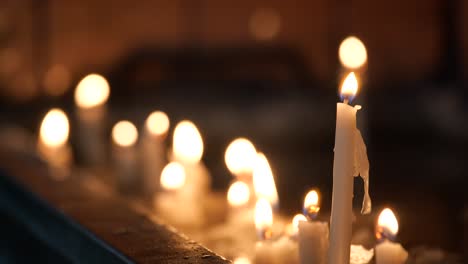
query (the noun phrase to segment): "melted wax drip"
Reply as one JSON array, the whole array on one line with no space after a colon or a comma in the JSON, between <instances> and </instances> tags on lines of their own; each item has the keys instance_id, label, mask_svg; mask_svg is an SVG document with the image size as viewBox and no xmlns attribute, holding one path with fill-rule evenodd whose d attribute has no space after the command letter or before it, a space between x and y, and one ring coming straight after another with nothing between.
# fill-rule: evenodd
<instances>
[{"instance_id":1,"label":"melted wax drip","mask_svg":"<svg viewBox=\"0 0 468 264\"><path fill-rule=\"evenodd\" d=\"M355 139L355 146L354 167L354 171L353 175L356 177L359 176L363 179L364 183L364 190L365 192L362 205L361 214L369 214L372 208L371 199L369 193L369 167L370 167L368 158L367 153L367 149L362 137L361 132L356 128Z\"/></svg>"}]
</instances>

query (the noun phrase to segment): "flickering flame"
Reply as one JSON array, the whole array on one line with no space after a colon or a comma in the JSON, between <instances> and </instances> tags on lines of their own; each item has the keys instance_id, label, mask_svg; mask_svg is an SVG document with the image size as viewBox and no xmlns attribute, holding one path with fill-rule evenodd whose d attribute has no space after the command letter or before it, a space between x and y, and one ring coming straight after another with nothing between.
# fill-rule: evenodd
<instances>
[{"instance_id":1,"label":"flickering flame","mask_svg":"<svg viewBox=\"0 0 468 264\"><path fill-rule=\"evenodd\" d=\"M231 206L241 206L245 205L249 201L250 195L249 187L246 183L239 181L237 181L230 185L227 196L228 202Z\"/></svg>"},{"instance_id":2,"label":"flickering flame","mask_svg":"<svg viewBox=\"0 0 468 264\"><path fill-rule=\"evenodd\" d=\"M239 175L248 174L252 173L253 167L257 156L257 152L254 146L248 139L242 138L237 138L229 144L226 150L225 155L225 162L227 166L231 173L235 175Z\"/></svg>"},{"instance_id":3,"label":"flickering flame","mask_svg":"<svg viewBox=\"0 0 468 264\"><path fill-rule=\"evenodd\" d=\"M188 163L195 163L200 161L203 153L203 143L201 135L199 131L195 125L190 121L184 120L177 124L174 131L173 140L173 152L176 159Z\"/></svg>"},{"instance_id":4,"label":"flickering flame","mask_svg":"<svg viewBox=\"0 0 468 264\"><path fill-rule=\"evenodd\" d=\"M120 121L114 125L114 126L112 130L112 138L114 142L118 145L123 147L127 147L131 146L135 144L138 138L138 132L136 128L131 122L124 120L125 121Z\"/></svg>"},{"instance_id":5,"label":"flickering flame","mask_svg":"<svg viewBox=\"0 0 468 264\"><path fill-rule=\"evenodd\" d=\"M271 168L267 159L263 153L258 153L257 156L253 171L253 181L255 192L257 198L263 198L269 201L271 205L277 206L278 202L278 196L273 175Z\"/></svg>"},{"instance_id":6,"label":"flickering flame","mask_svg":"<svg viewBox=\"0 0 468 264\"><path fill-rule=\"evenodd\" d=\"M358 81L356 77L354 72L350 72L347 76L343 82L341 88L341 92L340 92L342 99L347 100L352 100L357 93L358 91Z\"/></svg>"},{"instance_id":7,"label":"flickering flame","mask_svg":"<svg viewBox=\"0 0 468 264\"><path fill-rule=\"evenodd\" d=\"M153 111L148 117L145 124L149 132L154 135L160 136L166 134L169 128L170 122L168 117L164 112L160 111Z\"/></svg>"},{"instance_id":8,"label":"flickering flame","mask_svg":"<svg viewBox=\"0 0 468 264\"><path fill-rule=\"evenodd\" d=\"M315 190L311 190L313 191L309 191L304 200L303 211L304 215L308 217L311 220L315 218L320 209L319 202L319 195L317 191Z\"/></svg>"},{"instance_id":9,"label":"flickering flame","mask_svg":"<svg viewBox=\"0 0 468 264\"><path fill-rule=\"evenodd\" d=\"M367 61L367 52L365 46L361 40L354 36L350 36L343 40L339 48L339 57L341 64L345 67L352 69L356 69L362 67Z\"/></svg>"},{"instance_id":10,"label":"flickering flame","mask_svg":"<svg viewBox=\"0 0 468 264\"><path fill-rule=\"evenodd\" d=\"M250 260L246 257L240 257L236 258L233 262L233 264L251 264Z\"/></svg>"},{"instance_id":11,"label":"flickering flame","mask_svg":"<svg viewBox=\"0 0 468 264\"><path fill-rule=\"evenodd\" d=\"M376 234L377 239L381 239L385 238L392 239L397 235L399 228L398 222L395 215L391 209L387 208L385 208L380 214L378 218Z\"/></svg>"},{"instance_id":12,"label":"flickering flame","mask_svg":"<svg viewBox=\"0 0 468 264\"><path fill-rule=\"evenodd\" d=\"M270 238L272 234L271 229L271 228L273 224L273 215L271 206L268 200L260 198L256 203L255 210L255 225L259 238L262 240Z\"/></svg>"},{"instance_id":13,"label":"flickering flame","mask_svg":"<svg viewBox=\"0 0 468 264\"><path fill-rule=\"evenodd\" d=\"M69 135L69 122L67 117L65 113L60 109L54 108L49 111L44 118L41 124L40 131L40 139L46 146L53 147L58 147L64 145L68 139Z\"/></svg>"},{"instance_id":14,"label":"flickering flame","mask_svg":"<svg viewBox=\"0 0 468 264\"><path fill-rule=\"evenodd\" d=\"M105 103L109 97L110 91L109 85L107 81L102 75L95 74L88 75L80 81L75 90L74 98L77 105L82 108L91 108Z\"/></svg>"},{"instance_id":15,"label":"flickering flame","mask_svg":"<svg viewBox=\"0 0 468 264\"><path fill-rule=\"evenodd\" d=\"M293 217L292 222L292 232L294 235L298 233L299 226L299 222L302 221L307 221L307 218L302 214L297 214Z\"/></svg>"},{"instance_id":16,"label":"flickering flame","mask_svg":"<svg viewBox=\"0 0 468 264\"><path fill-rule=\"evenodd\" d=\"M175 190L179 189L184 186L186 178L186 176L184 168L180 163L174 162L170 162L172 163L167 164L162 171L160 181L161 185L164 189L171 190Z\"/></svg>"}]
</instances>

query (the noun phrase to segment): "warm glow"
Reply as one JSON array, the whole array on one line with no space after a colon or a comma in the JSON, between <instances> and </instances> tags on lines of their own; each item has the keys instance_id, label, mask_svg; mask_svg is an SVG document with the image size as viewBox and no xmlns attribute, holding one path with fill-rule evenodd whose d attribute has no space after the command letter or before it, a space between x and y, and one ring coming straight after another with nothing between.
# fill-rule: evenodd
<instances>
[{"instance_id":1,"label":"warm glow","mask_svg":"<svg viewBox=\"0 0 468 264\"><path fill-rule=\"evenodd\" d=\"M177 160L184 162L191 163L195 163L200 161L203 153L203 143L201 135L196 126L190 121L184 120L177 124L174 131L173 140L173 152Z\"/></svg>"},{"instance_id":2,"label":"warm glow","mask_svg":"<svg viewBox=\"0 0 468 264\"><path fill-rule=\"evenodd\" d=\"M109 97L110 91L109 85L107 81L102 75L95 74L88 75L80 81L76 88L74 96L75 98L75 102L79 107L86 108L91 108L105 103Z\"/></svg>"},{"instance_id":3,"label":"warm glow","mask_svg":"<svg viewBox=\"0 0 468 264\"><path fill-rule=\"evenodd\" d=\"M246 257L240 257L236 258L233 262L233 264L251 264L250 260Z\"/></svg>"},{"instance_id":4,"label":"warm glow","mask_svg":"<svg viewBox=\"0 0 468 264\"><path fill-rule=\"evenodd\" d=\"M352 73L349 73L343 82L341 87L341 91L340 93L343 98L351 98L351 99L357 94L358 88L358 81L356 77L354 72L350 72Z\"/></svg>"},{"instance_id":5,"label":"warm glow","mask_svg":"<svg viewBox=\"0 0 468 264\"><path fill-rule=\"evenodd\" d=\"M343 40L339 48L339 57L341 64L345 67L353 69L360 68L366 63L367 59L367 52L363 42L356 37L351 36Z\"/></svg>"},{"instance_id":6,"label":"warm glow","mask_svg":"<svg viewBox=\"0 0 468 264\"><path fill-rule=\"evenodd\" d=\"M293 217L292 222L292 230L293 234L297 234L298 232L299 226L299 222L302 221L307 221L307 218L302 214L297 214Z\"/></svg>"},{"instance_id":7,"label":"warm glow","mask_svg":"<svg viewBox=\"0 0 468 264\"><path fill-rule=\"evenodd\" d=\"M260 8L256 9L250 18L249 22L249 26L250 32L256 40L262 41L266 41L274 39L279 33L281 29L281 16L276 10L268 8Z\"/></svg>"},{"instance_id":8,"label":"warm glow","mask_svg":"<svg viewBox=\"0 0 468 264\"><path fill-rule=\"evenodd\" d=\"M62 110L58 109L51 109L46 115L43 120L40 129L40 138L43 143L47 146L52 147L57 147L65 144L68 139L69 135L69 123L68 119L66 115Z\"/></svg>"},{"instance_id":9,"label":"warm glow","mask_svg":"<svg viewBox=\"0 0 468 264\"><path fill-rule=\"evenodd\" d=\"M125 147L131 146L135 144L138 138L138 132L136 128L131 122L127 121L119 121L119 122L115 124L112 130L112 136L113 140L117 145Z\"/></svg>"},{"instance_id":10,"label":"warm glow","mask_svg":"<svg viewBox=\"0 0 468 264\"><path fill-rule=\"evenodd\" d=\"M317 191L316 190L312 190L307 193L307 194L304 200L303 210L304 216L305 214L308 218L313 219L315 218L320 209L319 200L319 195Z\"/></svg>"},{"instance_id":11,"label":"warm glow","mask_svg":"<svg viewBox=\"0 0 468 264\"><path fill-rule=\"evenodd\" d=\"M162 135L166 134L169 128L170 122L168 117L164 112L160 111L156 111L151 113L148 117L146 121L146 127L151 134L159 136Z\"/></svg>"},{"instance_id":12,"label":"warm glow","mask_svg":"<svg viewBox=\"0 0 468 264\"><path fill-rule=\"evenodd\" d=\"M167 164L162 171L160 180L162 188L169 190L173 190L180 189L185 183L186 177L184 167L180 164L176 162L172 162L168 164Z\"/></svg>"},{"instance_id":13,"label":"warm glow","mask_svg":"<svg viewBox=\"0 0 468 264\"><path fill-rule=\"evenodd\" d=\"M238 138L231 142L227 148L225 154L225 162L230 172L236 175L248 174L252 173L253 167L257 156L257 152L254 146L248 139L242 138Z\"/></svg>"},{"instance_id":14,"label":"warm glow","mask_svg":"<svg viewBox=\"0 0 468 264\"><path fill-rule=\"evenodd\" d=\"M255 226L260 238L262 239L266 239L271 237L271 228L273 224L273 215L271 206L269 202L265 199L259 199L256 204L255 209Z\"/></svg>"},{"instance_id":15,"label":"warm glow","mask_svg":"<svg viewBox=\"0 0 468 264\"><path fill-rule=\"evenodd\" d=\"M257 198L264 198L268 200L272 205L277 205L278 201L278 196L273 175L271 168L267 159L263 153L258 153L254 167L253 174L253 182L255 191Z\"/></svg>"},{"instance_id":16,"label":"warm glow","mask_svg":"<svg viewBox=\"0 0 468 264\"><path fill-rule=\"evenodd\" d=\"M227 197L228 201L231 206L240 206L244 205L248 202L250 197L250 193L248 185L246 183L239 181L235 181L230 187L228 191Z\"/></svg>"},{"instance_id":17,"label":"warm glow","mask_svg":"<svg viewBox=\"0 0 468 264\"><path fill-rule=\"evenodd\" d=\"M378 239L389 236L392 237L396 236L398 232L399 227L398 222L395 215L391 209L387 208L385 208L380 214L378 218L376 235Z\"/></svg>"}]
</instances>

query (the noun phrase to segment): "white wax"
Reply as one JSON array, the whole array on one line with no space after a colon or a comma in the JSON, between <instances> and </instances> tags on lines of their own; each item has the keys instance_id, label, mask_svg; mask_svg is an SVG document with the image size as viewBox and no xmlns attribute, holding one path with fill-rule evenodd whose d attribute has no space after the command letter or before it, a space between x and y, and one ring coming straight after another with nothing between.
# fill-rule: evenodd
<instances>
[{"instance_id":1,"label":"white wax","mask_svg":"<svg viewBox=\"0 0 468 264\"><path fill-rule=\"evenodd\" d=\"M77 144L80 155L84 162L90 165L96 165L103 164L106 159L105 142L105 137L104 133L105 129L105 119L107 110L105 105L101 105L86 109L78 107L76 112L78 121L78 140L79 144Z\"/></svg>"},{"instance_id":2,"label":"white wax","mask_svg":"<svg viewBox=\"0 0 468 264\"><path fill-rule=\"evenodd\" d=\"M300 264L325 264L326 262L328 246L329 232L328 223L324 222L314 221L299 221L298 229L299 251Z\"/></svg>"},{"instance_id":3,"label":"white wax","mask_svg":"<svg viewBox=\"0 0 468 264\"><path fill-rule=\"evenodd\" d=\"M352 210L354 161L355 149L356 121L356 113L357 109L346 104L338 103L337 108L336 130L334 154L333 177L333 187L330 236L328 259L328 264L340 264L349 263L352 227Z\"/></svg>"},{"instance_id":4,"label":"white wax","mask_svg":"<svg viewBox=\"0 0 468 264\"><path fill-rule=\"evenodd\" d=\"M297 242L287 237L283 236L276 240L269 240L261 241L256 243L255 254L255 264L299 264L298 247Z\"/></svg>"},{"instance_id":5,"label":"white wax","mask_svg":"<svg viewBox=\"0 0 468 264\"><path fill-rule=\"evenodd\" d=\"M145 130L142 142L140 146L142 166L143 183L143 187L144 191L147 195L152 195L156 193L154 192L160 191L160 176L163 168L166 163L165 151L164 146L164 136L157 136L153 135Z\"/></svg>"},{"instance_id":6,"label":"white wax","mask_svg":"<svg viewBox=\"0 0 468 264\"><path fill-rule=\"evenodd\" d=\"M369 250L368 250L361 245L351 245L350 264L365 264L370 263L374 255L374 250L373 248Z\"/></svg>"},{"instance_id":7,"label":"white wax","mask_svg":"<svg viewBox=\"0 0 468 264\"><path fill-rule=\"evenodd\" d=\"M386 240L376 246L375 249L376 260L376 264L401 264L405 263L408 257L408 252L403 248L401 244L392 242L387 240Z\"/></svg>"},{"instance_id":8,"label":"white wax","mask_svg":"<svg viewBox=\"0 0 468 264\"><path fill-rule=\"evenodd\" d=\"M72 154L70 146L66 143L62 145L58 146L51 146L47 145L39 139L38 146L38 151L41 157L46 161L48 165L50 170L50 174L54 179L61 180L67 177L70 173L70 169L72 161Z\"/></svg>"},{"instance_id":9,"label":"white wax","mask_svg":"<svg viewBox=\"0 0 468 264\"><path fill-rule=\"evenodd\" d=\"M115 172L117 185L119 190L123 192L133 192L138 191L139 179L138 177L139 173L137 163L137 153L136 149L134 145L130 146L120 146L113 144L112 152L114 171Z\"/></svg>"},{"instance_id":10,"label":"white wax","mask_svg":"<svg viewBox=\"0 0 468 264\"><path fill-rule=\"evenodd\" d=\"M189 197L184 195L180 190L175 191L162 192L157 195L154 200L154 205L158 213L158 215L168 222L170 224L178 228L185 228L198 227L204 224L204 212L202 207L194 200Z\"/></svg>"},{"instance_id":11,"label":"white wax","mask_svg":"<svg viewBox=\"0 0 468 264\"><path fill-rule=\"evenodd\" d=\"M197 201L201 206L205 197L210 190L211 184L211 180L209 172L202 162L196 162L198 163L190 164L186 163L182 163L184 167L186 175L185 183L181 190L184 194L188 196Z\"/></svg>"}]
</instances>

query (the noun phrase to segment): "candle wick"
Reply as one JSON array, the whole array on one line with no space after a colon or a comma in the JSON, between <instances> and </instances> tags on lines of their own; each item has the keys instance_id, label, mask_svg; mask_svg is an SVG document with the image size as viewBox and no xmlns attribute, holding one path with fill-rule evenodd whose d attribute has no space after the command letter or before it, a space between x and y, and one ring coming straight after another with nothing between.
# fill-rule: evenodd
<instances>
[{"instance_id":1,"label":"candle wick","mask_svg":"<svg viewBox=\"0 0 468 264\"><path fill-rule=\"evenodd\" d=\"M346 97L343 101L344 104L349 104L349 99L347 98Z\"/></svg>"}]
</instances>

